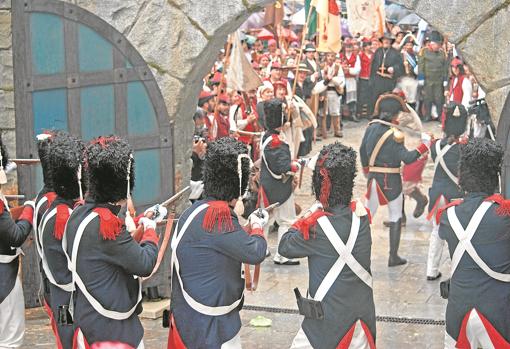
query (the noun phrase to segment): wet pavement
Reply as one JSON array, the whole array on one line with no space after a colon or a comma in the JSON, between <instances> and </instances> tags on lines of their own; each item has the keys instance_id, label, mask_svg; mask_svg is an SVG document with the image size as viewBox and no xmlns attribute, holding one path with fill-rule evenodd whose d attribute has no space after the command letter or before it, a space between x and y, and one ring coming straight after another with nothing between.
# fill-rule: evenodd
<instances>
[{"instance_id":1,"label":"wet pavement","mask_svg":"<svg viewBox=\"0 0 510 349\"><path fill-rule=\"evenodd\" d=\"M372 228L372 267L376 313L380 319L377 323L377 347L381 349L425 348L438 349L443 347L444 326L436 324L443 319L447 302L439 297L439 281L427 281L425 274L428 240L431 224L423 216L416 220L411 215L415 203L409 197L406 201L407 225L403 230L400 253L409 263L401 267L387 268L388 248L388 229L381 224L387 218L387 211L383 206L374 218ZM249 310L242 310L243 327L241 333L244 349L267 348L289 348L302 320L296 313L297 308L292 290L298 286L302 291L307 289L308 274L306 260L302 260L300 266L276 266L269 257L262 265L259 287L257 291L247 293L245 304ZM27 331L23 348L55 348L50 326L46 316L41 309L27 310ZM147 349L166 348L167 330L161 327L161 320L152 320L144 319L143 323L146 333L144 341ZM366 125L366 121L358 124L345 122L344 137L340 141L358 150ZM304 208L310 206L313 200L311 194L311 173L307 168L301 189L296 190L296 202ZM354 197L362 199L366 183L359 164ZM250 327L249 320L260 315L272 320L272 327L262 328ZM423 187L425 193L430 184L434 165L429 161L425 170ZM442 274L447 276L449 265L447 252L445 247L441 269ZM438 136L441 126L437 123L427 123L424 128ZM276 247L276 232L270 235L270 250L274 254ZM325 141L317 143L314 147L314 154L325 144L338 140L330 138ZM410 147L414 140L408 139L405 143Z\"/></svg>"}]
</instances>

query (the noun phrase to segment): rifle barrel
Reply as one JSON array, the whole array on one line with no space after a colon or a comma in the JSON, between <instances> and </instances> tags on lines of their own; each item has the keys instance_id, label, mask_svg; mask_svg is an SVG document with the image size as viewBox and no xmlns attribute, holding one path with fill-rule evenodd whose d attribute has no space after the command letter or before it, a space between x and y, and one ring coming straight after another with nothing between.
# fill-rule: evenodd
<instances>
[{"instance_id":1,"label":"rifle barrel","mask_svg":"<svg viewBox=\"0 0 510 349\"><path fill-rule=\"evenodd\" d=\"M162 203L161 202L161 206L165 206L166 207L170 205L176 201L185 193L189 190L190 190L190 186L188 186L186 187L171 197L167 200Z\"/></svg>"}]
</instances>

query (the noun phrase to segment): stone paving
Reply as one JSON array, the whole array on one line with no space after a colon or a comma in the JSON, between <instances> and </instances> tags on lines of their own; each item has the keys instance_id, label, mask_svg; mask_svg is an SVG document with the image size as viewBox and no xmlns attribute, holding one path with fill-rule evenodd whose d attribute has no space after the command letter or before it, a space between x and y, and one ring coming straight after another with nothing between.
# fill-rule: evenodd
<instances>
[{"instance_id":1,"label":"stone paving","mask_svg":"<svg viewBox=\"0 0 510 349\"><path fill-rule=\"evenodd\" d=\"M422 217L417 220L410 215L415 204L407 199L408 224L404 229L400 249L401 255L407 258L409 263L403 267L387 268L388 246L388 230L381 225L387 214L385 209L379 210L372 225L373 246L372 267L374 282L374 293L377 315L385 317L401 317L422 319L443 320L446 303L439 295L439 281L426 282L425 269L429 233L432 225ZM302 260L301 266L275 266L269 257L262 265L261 278L258 291L246 295L245 305L283 309L297 309L292 289L297 286L302 290L306 290L308 277L306 260ZM300 327L301 316L294 314L243 310L242 315L243 327L241 332L244 349L267 348L289 348L293 338ZM425 348L437 349L442 347L444 326L387 322L377 322L377 348L384 349ZM34 347L47 349L55 347L47 318L40 309L27 310L27 331L24 348ZM167 330L161 327L161 321L144 319L143 323L146 331L145 344L146 349L160 349L166 346ZM344 131L345 137L340 141L352 146L357 150L367 122L357 124L346 122ZM304 209L312 203L311 190L310 171L306 169L302 187L296 191L296 200ZM254 328L249 325L249 320L259 315L272 319L272 326L267 328ZM360 170L356 180L355 197L362 198L366 183ZM429 186L434 165L429 161L425 171L424 188ZM436 135L440 135L440 127L438 123L428 123L424 127ZM441 270L444 276L448 273L448 263L447 252L445 248ZM270 250L274 254L276 246L276 234L270 234ZM330 139L314 145L314 152L319 150L325 144L339 139ZM410 138L407 143L412 144Z\"/></svg>"}]
</instances>

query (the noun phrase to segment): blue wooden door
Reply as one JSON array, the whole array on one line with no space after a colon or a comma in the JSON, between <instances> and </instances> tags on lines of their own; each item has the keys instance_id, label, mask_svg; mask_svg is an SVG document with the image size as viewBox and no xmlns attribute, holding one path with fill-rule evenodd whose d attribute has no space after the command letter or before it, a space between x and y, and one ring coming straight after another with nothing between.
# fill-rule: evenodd
<instances>
[{"instance_id":1,"label":"blue wooden door","mask_svg":"<svg viewBox=\"0 0 510 349\"><path fill-rule=\"evenodd\" d=\"M34 136L48 129L63 129L79 136L87 141L97 136L114 134L127 138L134 149L136 169L136 183L133 196L137 206L145 206L161 201L173 192L172 128L161 93L151 72L144 60L124 36L98 17L75 5L54 0L28 0L13 2L13 21L16 93L17 151L19 157L36 157ZM21 191L33 196L42 186L41 168L21 168L19 172L19 186Z\"/></svg>"}]
</instances>

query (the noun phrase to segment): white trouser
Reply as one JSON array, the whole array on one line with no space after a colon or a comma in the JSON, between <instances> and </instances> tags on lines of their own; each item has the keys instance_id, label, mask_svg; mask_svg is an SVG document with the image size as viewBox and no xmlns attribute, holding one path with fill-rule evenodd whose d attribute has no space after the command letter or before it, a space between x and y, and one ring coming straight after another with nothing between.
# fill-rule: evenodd
<instances>
[{"instance_id":1,"label":"white trouser","mask_svg":"<svg viewBox=\"0 0 510 349\"><path fill-rule=\"evenodd\" d=\"M0 305L0 349L17 348L22 345L25 328L25 320L24 297L20 280L17 276L13 289Z\"/></svg>"},{"instance_id":2,"label":"white trouser","mask_svg":"<svg viewBox=\"0 0 510 349\"><path fill-rule=\"evenodd\" d=\"M436 277L439 272L439 268L443 250L444 244L444 240L440 239L439 234L438 236L439 226L433 217L433 228L430 236L430 240L428 254L427 264L427 268L426 275L432 277Z\"/></svg>"},{"instance_id":3,"label":"white trouser","mask_svg":"<svg viewBox=\"0 0 510 349\"><path fill-rule=\"evenodd\" d=\"M369 341L361 325L359 319L355 325L355 329L348 347L350 349L370 349ZM313 349L313 348L302 328L298 332L293 341L290 349ZM325 335L329 335L326 332Z\"/></svg>"},{"instance_id":4,"label":"white trouser","mask_svg":"<svg viewBox=\"0 0 510 349\"><path fill-rule=\"evenodd\" d=\"M456 340L447 333L445 329L445 338L444 349L456 349Z\"/></svg>"},{"instance_id":5,"label":"white trouser","mask_svg":"<svg viewBox=\"0 0 510 349\"><path fill-rule=\"evenodd\" d=\"M401 192L398 197L388 203L389 218L389 222L396 222L402 218L403 196ZM373 218L375 215L379 206L379 199L377 191L377 183L375 179L372 179L372 183L371 183L369 196L370 198L367 202L367 206Z\"/></svg>"},{"instance_id":6,"label":"white trouser","mask_svg":"<svg viewBox=\"0 0 510 349\"><path fill-rule=\"evenodd\" d=\"M327 100L328 104L327 105L330 116L340 116L341 100L339 96L336 91L332 91L327 91Z\"/></svg>"},{"instance_id":7,"label":"white trouser","mask_svg":"<svg viewBox=\"0 0 510 349\"><path fill-rule=\"evenodd\" d=\"M275 222L278 224L278 246L280 242L282 237L289 229L296 219L295 205L294 200L294 194L291 195L284 203L277 207L273 209L270 215L268 223L264 228L264 234L267 240L270 227L272 227ZM278 251L275 255L279 256Z\"/></svg>"},{"instance_id":8,"label":"white trouser","mask_svg":"<svg viewBox=\"0 0 510 349\"><path fill-rule=\"evenodd\" d=\"M240 333L238 333L235 337L230 340L229 341L222 344L221 349L240 349L242 348L241 341Z\"/></svg>"}]
</instances>

